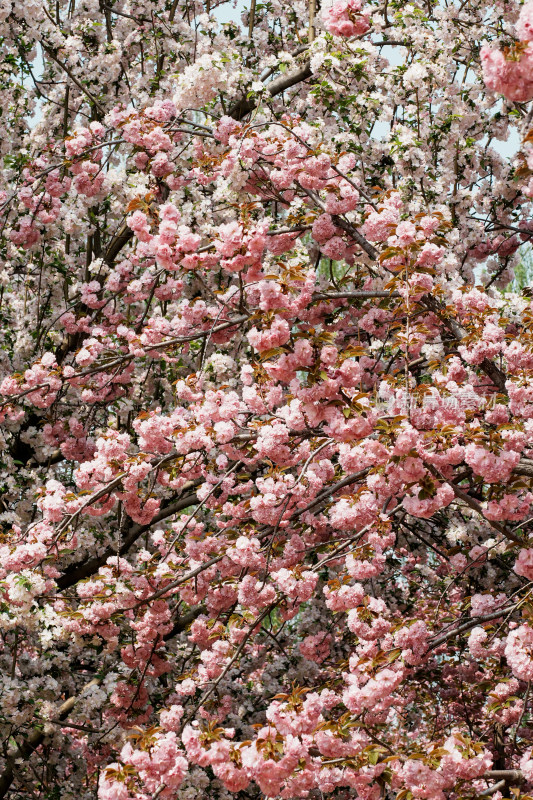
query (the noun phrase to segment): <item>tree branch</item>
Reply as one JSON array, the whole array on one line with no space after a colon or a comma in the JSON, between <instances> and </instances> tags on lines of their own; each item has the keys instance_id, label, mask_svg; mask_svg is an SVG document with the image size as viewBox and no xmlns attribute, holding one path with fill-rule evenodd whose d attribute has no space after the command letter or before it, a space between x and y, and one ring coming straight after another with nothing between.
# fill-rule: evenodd
<instances>
[{"instance_id":1,"label":"tree branch","mask_svg":"<svg viewBox=\"0 0 533 800\"><path fill-rule=\"evenodd\" d=\"M119 555L124 555L145 531L150 529L153 525L198 502L195 493L190 493L174 502L162 507L158 514L147 525L134 524L130 527L127 535L124 539L119 550ZM74 585L80 581L92 575L112 557L117 555L117 551L109 546L100 556L68 567L60 578L56 581L58 588L62 591ZM198 485L203 481L197 480L193 485Z\"/></svg>"},{"instance_id":2,"label":"tree branch","mask_svg":"<svg viewBox=\"0 0 533 800\"><path fill-rule=\"evenodd\" d=\"M266 91L272 98L289 88L308 79L312 74L309 61L307 61L302 68L295 72L279 77L266 86ZM233 105L228 111L228 115L237 120L241 120L258 106L258 102L254 99L244 96Z\"/></svg>"},{"instance_id":3,"label":"tree branch","mask_svg":"<svg viewBox=\"0 0 533 800\"><path fill-rule=\"evenodd\" d=\"M20 759L26 762L31 755L42 743L45 737L45 732L42 728L41 730L34 730L27 738L23 744L8 752L7 759L7 763L3 773L0 776L0 800L5 797L10 788L15 776L15 760ZM82 697L83 693L88 689L101 683L101 678L95 678L88 683L78 695L69 698L59 707L58 718L64 720Z\"/></svg>"}]
</instances>

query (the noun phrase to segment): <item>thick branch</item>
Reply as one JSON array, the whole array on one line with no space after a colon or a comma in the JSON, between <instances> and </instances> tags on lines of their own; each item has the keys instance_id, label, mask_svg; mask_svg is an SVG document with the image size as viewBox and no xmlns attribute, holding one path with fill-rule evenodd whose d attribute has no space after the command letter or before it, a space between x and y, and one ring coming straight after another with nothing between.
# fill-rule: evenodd
<instances>
[{"instance_id":1,"label":"thick branch","mask_svg":"<svg viewBox=\"0 0 533 800\"><path fill-rule=\"evenodd\" d=\"M291 87L308 79L311 75L310 62L306 62L302 68L295 72L279 77L266 86L266 91L272 98ZM256 100L245 96L235 103L229 110L228 115L239 121L256 108L258 104Z\"/></svg>"},{"instance_id":2,"label":"thick branch","mask_svg":"<svg viewBox=\"0 0 533 800\"><path fill-rule=\"evenodd\" d=\"M497 619L513 612L519 607L519 602L512 605L498 609L490 613L469 619L464 622L457 627L442 634L433 640L429 645L429 649L435 649L445 642L483 623ZM497 773L493 773L491 777L498 777Z\"/></svg>"},{"instance_id":3,"label":"thick branch","mask_svg":"<svg viewBox=\"0 0 533 800\"><path fill-rule=\"evenodd\" d=\"M153 525L198 502L195 493L190 493L174 502L162 507L158 514L147 525L133 524L123 541L119 551L120 555L124 555L145 531L150 529ZM57 581L57 585L60 590L66 590L80 581L92 575L107 562L109 558L117 555L116 549L109 547L102 554L87 561L70 566ZM196 486L202 481L194 481Z\"/></svg>"},{"instance_id":4,"label":"thick branch","mask_svg":"<svg viewBox=\"0 0 533 800\"><path fill-rule=\"evenodd\" d=\"M42 743L45 737L45 732L42 730L34 730L27 738L23 744L12 750L8 753L6 766L3 773L0 776L0 800L5 797L10 788L14 778L15 760L27 761L31 755ZM78 701L81 699L84 692L91 687L101 683L101 679L97 678L92 680L85 686L80 694L76 696L68 698L59 708L58 717L61 720L65 720Z\"/></svg>"},{"instance_id":5,"label":"thick branch","mask_svg":"<svg viewBox=\"0 0 533 800\"><path fill-rule=\"evenodd\" d=\"M108 246L104 256L104 260L108 265L112 264L123 247L130 241L133 236L133 230L124 224L112 239Z\"/></svg>"},{"instance_id":6,"label":"thick branch","mask_svg":"<svg viewBox=\"0 0 533 800\"><path fill-rule=\"evenodd\" d=\"M198 616L206 611L206 606L202 604L192 608L185 614L178 617L176 622L171 630L163 636L164 641L168 641L188 628L189 626Z\"/></svg>"}]
</instances>

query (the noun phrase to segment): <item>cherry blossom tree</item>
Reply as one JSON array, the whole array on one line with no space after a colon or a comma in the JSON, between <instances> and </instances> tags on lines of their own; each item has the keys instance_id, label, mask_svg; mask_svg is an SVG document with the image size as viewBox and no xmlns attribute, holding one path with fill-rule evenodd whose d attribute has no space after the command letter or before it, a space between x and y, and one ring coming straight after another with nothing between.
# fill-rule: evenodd
<instances>
[{"instance_id":1,"label":"cherry blossom tree","mask_svg":"<svg viewBox=\"0 0 533 800\"><path fill-rule=\"evenodd\" d=\"M0 797L15 800L216 800L274 798L421 800L529 797L533 786L533 292L513 275L533 231L533 2L466 0L293 0L234 8L225 0L0 0L0 326Z\"/></svg>"}]
</instances>

